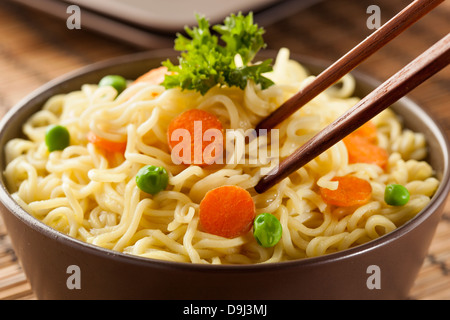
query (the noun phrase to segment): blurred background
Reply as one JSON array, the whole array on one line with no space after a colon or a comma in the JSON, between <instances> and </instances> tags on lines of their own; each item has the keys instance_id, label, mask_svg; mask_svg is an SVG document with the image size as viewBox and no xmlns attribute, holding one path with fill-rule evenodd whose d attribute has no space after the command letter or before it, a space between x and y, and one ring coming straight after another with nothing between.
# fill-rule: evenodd
<instances>
[{"instance_id":1,"label":"blurred background","mask_svg":"<svg viewBox=\"0 0 450 320\"><path fill-rule=\"evenodd\" d=\"M161 48L172 47L176 32L182 32L185 25L195 25L195 13L204 14L213 23L220 22L232 12L254 12L255 20L267 30L264 37L269 49L287 47L294 53L335 61L373 32L367 24L373 12L367 13L368 6L376 5L380 10L380 21L382 25L412 1L402 0L231 0L224 1L208 0L66 0L1 0L0 5L0 117L30 92L56 77L90 64L118 56ZM368 74L382 81L388 78L450 31L450 4L447 0L359 66L357 70ZM450 299L450 201L447 206L424 265L410 294L410 299ZM450 139L450 71L448 67L411 92L410 97L426 109L442 126ZM34 299L34 295L16 258L4 226L0 217L0 299ZM79 16L72 10L74 4L80 9Z\"/></svg>"}]
</instances>

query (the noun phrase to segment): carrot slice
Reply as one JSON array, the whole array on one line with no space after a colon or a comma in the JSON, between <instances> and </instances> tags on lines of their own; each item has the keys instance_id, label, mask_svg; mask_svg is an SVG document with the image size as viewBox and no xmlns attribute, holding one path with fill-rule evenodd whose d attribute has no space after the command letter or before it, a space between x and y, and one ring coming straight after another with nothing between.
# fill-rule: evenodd
<instances>
[{"instance_id":1,"label":"carrot slice","mask_svg":"<svg viewBox=\"0 0 450 320\"><path fill-rule=\"evenodd\" d=\"M351 134L342 140L346 146L348 154L349 159L349 163L364 163L375 164L379 166L384 169L386 168L389 156L386 150L374 144L369 142L366 138L356 135Z\"/></svg>"},{"instance_id":2,"label":"carrot slice","mask_svg":"<svg viewBox=\"0 0 450 320\"><path fill-rule=\"evenodd\" d=\"M219 119L214 115L206 111L198 109L191 109L184 112L172 120L168 128L168 140L169 148L173 151L177 148L176 152L171 154L182 163L187 164L195 164L201 166L212 164L218 157L222 155L223 147L223 127ZM176 132L177 129L184 129L181 133L185 132L188 136L181 139L178 135L180 131ZM207 139L205 134L208 130L212 130L207 133L215 133ZM190 144L183 144L185 138L189 140Z\"/></svg>"},{"instance_id":3,"label":"carrot slice","mask_svg":"<svg viewBox=\"0 0 450 320\"><path fill-rule=\"evenodd\" d=\"M339 183L337 190L332 190L325 188L320 188L320 193L322 198L327 204L332 205L343 207L360 206L366 203L370 200L372 192L372 188L369 182L363 179L349 175L344 176L335 177L330 181L338 181Z\"/></svg>"},{"instance_id":4,"label":"carrot slice","mask_svg":"<svg viewBox=\"0 0 450 320\"><path fill-rule=\"evenodd\" d=\"M89 131L87 135L87 137L88 141L97 146L107 151L112 152L119 152L124 153L126 149L126 141L122 142L119 142L108 140L97 135L93 132Z\"/></svg>"},{"instance_id":5,"label":"carrot slice","mask_svg":"<svg viewBox=\"0 0 450 320\"><path fill-rule=\"evenodd\" d=\"M199 219L201 228L206 232L216 235L228 238L233 238L245 234L251 229L255 215L255 205L249 192L241 187L231 186L222 186L208 191L200 203L199 212Z\"/></svg>"},{"instance_id":6,"label":"carrot slice","mask_svg":"<svg viewBox=\"0 0 450 320\"><path fill-rule=\"evenodd\" d=\"M161 84L164 80L166 74L169 74L167 67L163 66L160 67L152 69L139 77L133 82L136 83L143 82L147 83L157 85Z\"/></svg>"},{"instance_id":7,"label":"carrot slice","mask_svg":"<svg viewBox=\"0 0 450 320\"><path fill-rule=\"evenodd\" d=\"M366 138L370 143L376 143L377 139L377 129L375 125L372 121L369 121L365 123L352 133L351 134L351 135L355 135Z\"/></svg>"},{"instance_id":8,"label":"carrot slice","mask_svg":"<svg viewBox=\"0 0 450 320\"><path fill-rule=\"evenodd\" d=\"M376 145L377 137L377 127L370 121L364 124L356 130L343 139L347 149L349 158L349 163L367 163L376 164L385 170L388 160L388 154L386 150Z\"/></svg>"}]
</instances>

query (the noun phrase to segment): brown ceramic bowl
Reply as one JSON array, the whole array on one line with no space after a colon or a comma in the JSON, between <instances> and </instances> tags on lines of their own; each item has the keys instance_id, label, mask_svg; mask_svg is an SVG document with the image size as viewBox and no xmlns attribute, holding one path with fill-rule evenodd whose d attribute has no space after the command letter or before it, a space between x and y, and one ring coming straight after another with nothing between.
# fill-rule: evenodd
<instances>
[{"instance_id":1,"label":"brown ceramic bowl","mask_svg":"<svg viewBox=\"0 0 450 320\"><path fill-rule=\"evenodd\" d=\"M272 264L231 266L201 265L160 261L132 256L104 249L73 239L50 228L31 216L12 199L1 176L0 194L2 214L16 253L38 299L277 299L403 299L407 297L422 264L442 213L445 200L450 188L449 145L445 136L428 114L412 101L404 97L392 107L403 118L407 127L425 134L429 145L429 161L442 182L430 204L416 217L391 233L368 243L354 248L320 257ZM169 56L173 56L173 51L158 51L127 56L92 65L51 82L24 99L0 121L0 150L4 149L5 143L12 138L20 136L22 123L40 108L45 101L54 94L76 90L84 83L97 83L102 76L109 74L120 74L131 79L156 66ZM365 76L355 73L358 85L356 94L362 97L376 86L377 82ZM309 58L295 57L315 74L327 65ZM73 272L69 267L77 265L81 288L71 288L67 285ZM378 277L380 288L371 288L372 277ZM3 155L0 160L1 171L6 167Z\"/></svg>"}]
</instances>

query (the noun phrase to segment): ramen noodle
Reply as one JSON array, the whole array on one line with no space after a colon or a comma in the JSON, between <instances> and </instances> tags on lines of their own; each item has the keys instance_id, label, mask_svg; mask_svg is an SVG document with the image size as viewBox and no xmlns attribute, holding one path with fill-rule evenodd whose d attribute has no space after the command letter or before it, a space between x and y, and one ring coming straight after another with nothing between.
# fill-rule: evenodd
<instances>
[{"instance_id":1,"label":"ramen noodle","mask_svg":"<svg viewBox=\"0 0 450 320\"><path fill-rule=\"evenodd\" d=\"M85 83L79 91L55 95L23 125L24 138L13 139L6 145L5 154L7 165L4 174L13 197L26 211L49 226L72 237L97 246L136 256L180 262L215 264L250 264L274 262L320 256L359 245L389 233L411 219L428 204L439 183L430 165L423 160L427 154L426 142L423 134L404 129L400 120L389 108L371 120L377 128L377 144L388 152L389 158L385 170L374 164L349 162L345 144L341 141L264 193L258 195L253 189L262 175L262 169L272 166L270 162L233 161L207 166L173 164L167 142L167 129L171 120L183 111L197 108L217 115L225 129L252 129L265 117L314 78L301 64L290 59L288 49L280 49L271 72L266 74L275 84L264 90L250 81L244 90L233 87L214 87L204 95L189 90L167 89L160 85L130 82L127 88L116 97L116 91L111 87ZM235 185L250 191L257 213L270 213L278 218L282 226L282 239L272 248L261 247L250 232L234 238L225 238L205 232L199 224L199 203L208 191L223 185ZM355 82L351 75L346 75L334 86L319 95L283 122L278 128L279 142L276 150L271 150L271 144L263 137L257 138L255 148L268 147L267 154L277 154L281 160L359 101L354 95ZM327 205L320 195L319 188L336 189L335 176L350 175L367 180L373 189L368 203L358 207L344 208ZM154 195L145 194L137 187L135 176L144 165L163 166L169 174L169 181L166 189ZM70 145L61 151L48 152L44 139L46 128L51 124L63 124L70 132ZM126 152L105 154L85 138L90 130L112 141L126 138ZM385 203L383 196L386 185L392 183L402 184L410 191L410 200L405 206L390 206ZM228 152L249 155L250 149L238 146Z\"/></svg>"}]
</instances>

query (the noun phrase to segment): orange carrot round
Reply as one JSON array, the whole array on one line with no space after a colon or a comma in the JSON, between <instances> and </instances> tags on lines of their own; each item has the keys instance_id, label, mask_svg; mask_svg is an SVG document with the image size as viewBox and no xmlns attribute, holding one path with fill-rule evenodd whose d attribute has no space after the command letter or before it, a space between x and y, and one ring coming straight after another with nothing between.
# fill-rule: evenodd
<instances>
[{"instance_id":1,"label":"orange carrot round","mask_svg":"<svg viewBox=\"0 0 450 320\"><path fill-rule=\"evenodd\" d=\"M384 169L386 168L389 156L386 150L374 144L369 142L366 138L356 135L351 134L343 139L343 141L346 146L348 154L349 159L349 163L364 163L375 164L379 166Z\"/></svg>"},{"instance_id":2,"label":"orange carrot round","mask_svg":"<svg viewBox=\"0 0 450 320\"><path fill-rule=\"evenodd\" d=\"M169 147L172 151L180 143L179 139L174 137L174 132L178 129L185 129L190 139L190 143L189 150L183 149L181 155L173 154L179 161L185 164L195 164L201 166L212 164L222 153L223 145L223 127L219 119L214 115L206 111L198 109L191 109L184 112L172 120L168 128L168 141ZM216 137L205 139L205 132L211 129L221 138L216 141ZM204 152L209 145L212 152ZM190 151L190 155L184 155L185 151Z\"/></svg>"},{"instance_id":3,"label":"orange carrot round","mask_svg":"<svg viewBox=\"0 0 450 320\"><path fill-rule=\"evenodd\" d=\"M249 192L239 186L222 186L214 189L207 192L200 204L199 212L200 226L206 232L216 235L228 238L233 238L245 234L251 229L255 216L255 205Z\"/></svg>"},{"instance_id":4,"label":"orange carrot round","mask_svg":"<svg viewBox=\"0 0 450 320\"><path fill-rule=\"evenodd\" d=\"M147 83L157 85L161 84L164 80L166 74L169 74L168 71L167 67L163 66L160 67L152 69L139 77L133 82L136 83L143 82Z\"/></svg>"},{"instance_id":5,"label":"orange carrot round","mask_svg":"<svg viewBox=\"0 0 450 320\"><path fill-rule=\"evenodd\" d=\"M343 207L360 206L367 203L370 200L372 192L372 188L369 182L363 179L349 175L343 176L335 177L330 181L338 181L339 183L337 190L332 190L325 188L320 188L320 193L322 198L327 204L332 205Z\"/></svg>"},{"instance_id":6,"label":"orange carrot round","mask_svg":"<svg viewBox=\"0 0 450 320\"><path fill-rule=\"evenodd\" d=\"M89 131L87 135L87 137L88 141L97 146L107 151L112 152L119 152L124 153L126 148L126 141L122 142L108 140L97 135L93 132Z\"/></svg>"},{"instance_id":7,"label":"orange carrot round","mask_svg":"<svg viewBox=\"0 0 450 320\"><path fill-rule=\"evenodd\" d=\"M368 121L361 126L352 133L350 134L352 135L356 135L365 138L371 143L376 143L377 139L377 129L375 125L372 121Z\"/></svg>"}]
</instances>

